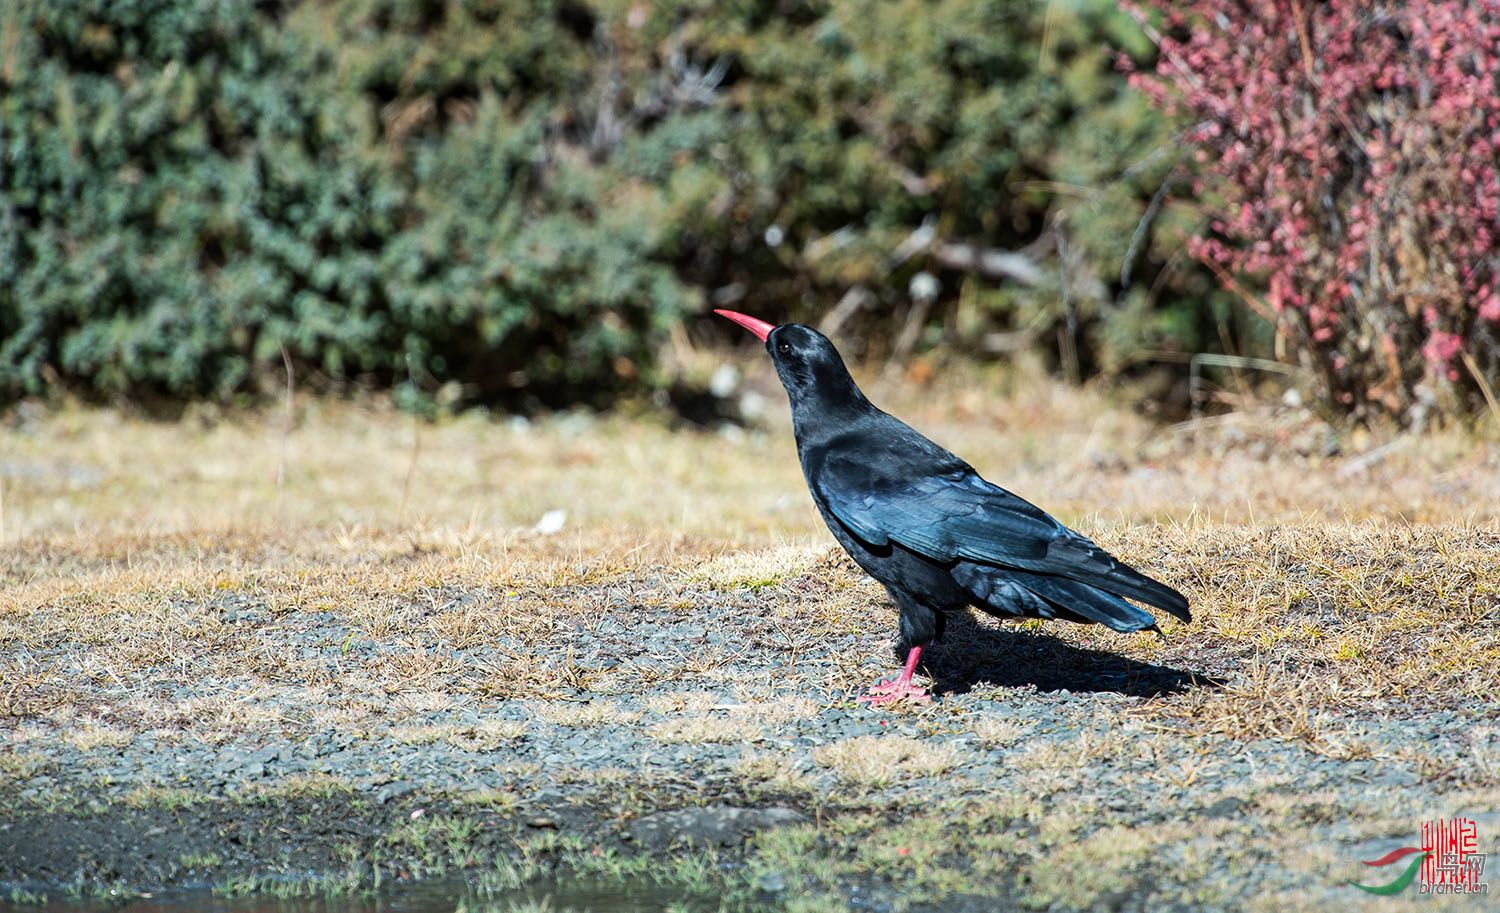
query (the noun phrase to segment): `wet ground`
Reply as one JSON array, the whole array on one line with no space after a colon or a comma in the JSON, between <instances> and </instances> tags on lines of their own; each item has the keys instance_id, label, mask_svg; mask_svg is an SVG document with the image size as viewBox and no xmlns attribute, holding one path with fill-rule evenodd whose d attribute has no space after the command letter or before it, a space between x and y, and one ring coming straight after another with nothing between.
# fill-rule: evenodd
<instances>
[{"instance_id":1,"label":"wet ground","mask_svg":"<svg viewBox=\"0 0 1500 913\"><path fill-rule=\"evenodd\" d=\"M132 898L119 897L102 899L63 898L31 903L10 903L0 898L0 911L13 909L30 913L456 913L518 913L522 911L547 911L551 913L659 913L668 909L684 913L711 913L719 908L717 899L662 886L646 878L627 880L548 880L512 890L477 893L462 881L436 881L381 891L363 891L353 896L308 898L281 898L270 896L224 897L207 890L165 891ZM754 913L777 913L782 907L769 905L756 906Z\"/></svg>"}]
</instances>

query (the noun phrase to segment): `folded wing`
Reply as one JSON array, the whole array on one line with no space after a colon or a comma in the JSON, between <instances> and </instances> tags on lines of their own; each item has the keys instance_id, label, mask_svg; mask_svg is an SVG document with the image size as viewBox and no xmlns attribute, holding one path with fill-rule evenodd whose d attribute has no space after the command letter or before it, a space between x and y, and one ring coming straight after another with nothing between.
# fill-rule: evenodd
<instances>
[{"instance_id":1,"label":"folded wing","mask_svg":"<svg viewBox=\"0 0 1500 913\"><path fill-rule=\"evenodd\" d=\"M1065 605L1082 599L1130 630L1150 624L1121 613L1133 608L1120 601L1094 598L1063 581L1075 581L1117 596L1131 598L1162 609L1185 621L1190 620L1188 601L1179 593L1123 564L1087 538L1067 528L1036 506L985 480L956 458L937 472L900 478L882 477L866 464L831 455L811 482L831 513L856 536L875 547L893 542L937 561L972 562L1063 579L1031 581L1025 587L1048 603Z\"/></svg>"}]
</instances>

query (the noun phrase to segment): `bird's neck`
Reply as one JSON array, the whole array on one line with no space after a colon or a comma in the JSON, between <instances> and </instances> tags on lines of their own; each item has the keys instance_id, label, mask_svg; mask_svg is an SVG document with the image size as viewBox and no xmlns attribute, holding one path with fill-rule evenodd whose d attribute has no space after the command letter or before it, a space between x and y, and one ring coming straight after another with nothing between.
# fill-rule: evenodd
<instances>
[{"instance_id":1,"label":"bird's neck","mask_svg":"<svg viewBox=\"0 0 1500 913\"><path fill-rule=\"evenodd\" d=\"M846 373L842 382L818 384L792 403L792 416L795 436L799 442L817 442L844 432L852 425L880 412L866 397L850 377Z\"/></svg>"}]
</instances>

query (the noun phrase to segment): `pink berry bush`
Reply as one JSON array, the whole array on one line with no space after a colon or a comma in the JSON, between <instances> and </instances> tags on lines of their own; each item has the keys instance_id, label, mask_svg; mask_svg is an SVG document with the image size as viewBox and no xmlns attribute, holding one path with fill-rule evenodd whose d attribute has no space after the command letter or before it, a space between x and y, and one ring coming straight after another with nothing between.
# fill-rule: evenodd
<instances>
[{"instance_id":1,"label":"pink berry bush","mask_svg":"<svg viewBox=\"0 0 1500 913\"><path fill-rule=\"evenodd\" d=\"M1307 366L1331 405L1365 419L1382 413L1419 425L1436 411L1468 410L1493 401L1500 372L1500 0L1146 0L1130 7L1160 47L1155 70L1132 73L1132 82L1169 113L1185 118L1198 161L1193 196L1206 209L1205 230L1190 241L1189 251L1277 326L1278 352Z\"/></svg>"}]
</instances>

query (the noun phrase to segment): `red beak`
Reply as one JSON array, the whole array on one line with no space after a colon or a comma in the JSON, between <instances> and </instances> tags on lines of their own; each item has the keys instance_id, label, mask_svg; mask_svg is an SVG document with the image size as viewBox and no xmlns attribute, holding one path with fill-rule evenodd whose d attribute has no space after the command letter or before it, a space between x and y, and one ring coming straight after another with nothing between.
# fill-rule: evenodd
<instances>
[{"instance_id":1,"label":"red beak","mask_svg":"<svg viewBox=\"0 0 1500 913\"><path fill-rule=\"evenodd\" d=\"M766 341L769 334L775 327L771 324L753 317L734 311L723 309L715 309L715 313L735 322L757 336L762 342Z\"/></svg>"}]
</instances>

